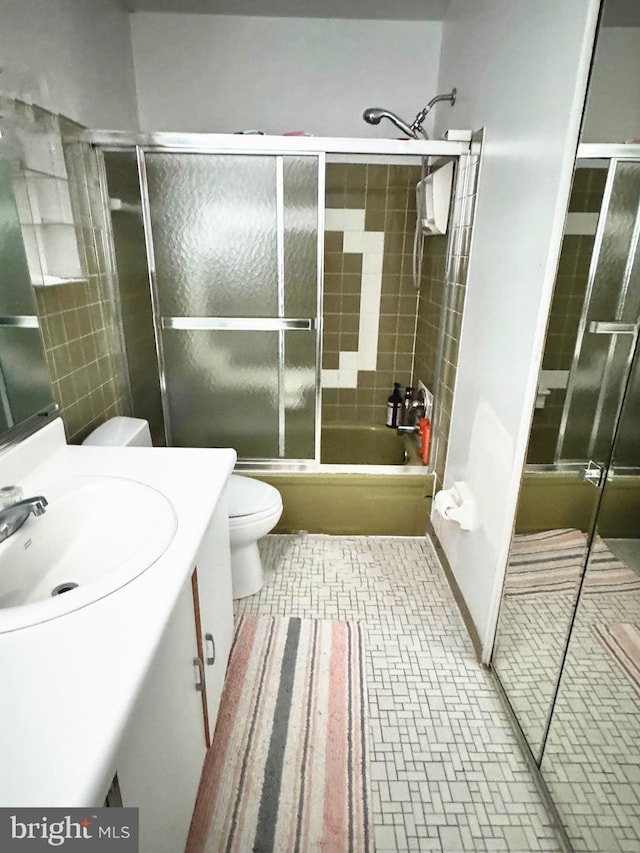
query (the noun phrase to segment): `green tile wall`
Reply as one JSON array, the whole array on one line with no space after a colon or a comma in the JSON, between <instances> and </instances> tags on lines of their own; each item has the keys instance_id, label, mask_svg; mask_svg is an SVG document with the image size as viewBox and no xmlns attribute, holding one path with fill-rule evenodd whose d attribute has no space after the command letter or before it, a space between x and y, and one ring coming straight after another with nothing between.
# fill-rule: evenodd
<instances>
[{"instance_id":1,"label":"green tile wall","mask_svg":"<svg viewBox=\"0 0 640 853\"><path fill-rule=\"evenodd\" d=\"M106 236L95 154L88 145L72 141L77 126L60 119L60 132L69 139L64 145L65 160L82 272L82 280L52 286L35 288L37 309L53 394L62 414L68 439L72 443L80 443L93 428L110 417L128 412L127 391L108 273Z\"/></svg>"},{"instance_id":2,"label":"green tile wall","mask_svg":"<svg viewBox=\"0 0 640 853\"><path fill-rule=\"evenodd\" d=\"M450 425L479 169L479 153L461 160L448 234L425 237L419 294L413 282L413 247L415 223L415 186L423 173L420 166L327 164L326 207L362 208L364 200L366 230L384 231L385 237L377 370L359 372L357 389L323 389L323 421L384 423L386 400L395 381L415 385L420 378L436 395L436 413L433 426L432 465L442 481ZM323 368L337 369L339 351L358 349L360 257L343 253L342 233L325 233L324 357Z\"/></svg>"},{"instance_id":3,"label":"green tile wall","mask_svg":"<svg viewBox=\"0 0 640 853\"><path fill-rule=\"evenodd\" d=\"M435 396L430 465L436 475L438 485L443 482L451 419L469 261L479 170L479 154L474 153L459 161L448 234L425 237L422 275L418 310L414 378L422 380Z\"/></svg>"},{"instance_id":4,"label":"green tile wall","mask_svg":"<svg viewBox=\"0 0 640 853\"><path fill-rule=\"evenodd\" d=\"M357 389L323 389L322 422L338 422L385 423L386 402L395 381L406 385L411 383L415 337L417 296L412 277L412 257L415 220L415 186L421 175L421 167L387 164L328 163L326 171L326 208L365 209L365 231L384 231L384 253L377 365L375 370L359 371ZM342 233L327 231L325 235L325 264L323 318L323 368L334 369L338 368L338 352L357 351L360 313L360 289L363 255L343 252Z\"/></svg>"}]
</instances>

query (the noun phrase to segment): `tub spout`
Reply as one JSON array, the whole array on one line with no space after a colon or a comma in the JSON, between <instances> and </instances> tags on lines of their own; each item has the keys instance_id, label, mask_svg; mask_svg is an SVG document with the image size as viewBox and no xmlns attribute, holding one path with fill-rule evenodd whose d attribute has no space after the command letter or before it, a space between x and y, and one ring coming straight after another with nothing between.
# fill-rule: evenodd
<instances>
[{"instance_id":1,"label":"tub spout","mask_svg":"<svg viewBox=\"0 0 640 853\"><path fill-rule=\"evenodd\" d=\"M399 425L397 428L397 435L412 434L419 434L419 427L416 423L416 425Z\"/></svg>"}]
</instances>

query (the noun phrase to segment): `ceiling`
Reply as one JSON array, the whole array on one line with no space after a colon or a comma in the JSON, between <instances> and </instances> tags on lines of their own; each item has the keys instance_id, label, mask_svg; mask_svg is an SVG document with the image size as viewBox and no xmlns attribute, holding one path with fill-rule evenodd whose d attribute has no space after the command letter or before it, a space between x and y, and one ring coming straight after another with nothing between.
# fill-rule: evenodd
<instances>
[{"instance_id":1,"label":"ceiling","mask_svg":"<svg viewBox=\"0 0 640 853\"><path fill-rule=\"evenodd\" d=\"M442 21L452 0L314 0L249 0L119 0L128 11L143 11L257 16L274 17L293 17L392 20L429 20Z\"/></svg>"}]
</instances>

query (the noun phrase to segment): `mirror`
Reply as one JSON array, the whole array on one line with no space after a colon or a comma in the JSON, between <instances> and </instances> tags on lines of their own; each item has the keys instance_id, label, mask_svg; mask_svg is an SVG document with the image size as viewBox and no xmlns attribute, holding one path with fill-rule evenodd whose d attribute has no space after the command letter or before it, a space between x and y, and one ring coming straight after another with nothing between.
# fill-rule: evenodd
<instances>
[{"instance_id":1,"label":"mirror","mask_svg":"<svg viewBox=\"0 0 640 853\"><path fill-rule=\"evenodd\" d=\"M640 770L640 445L637 420L640 413L640 358L636 351L606 480L603 487L586 568L541 763L541 772L557 807L574 849L605 853L640 849L640 798L637 793ZM640 290L640 280L636 279L634 291Z\"/></svg>"},{"instance_id":2,"label":"mirror","mask_svg":"<svg viewBox=\"0 0 640 853\"><path fill-rule=\"evenodd\" d=\"M34 297L13 185L12 164L8 159L0 158L0 441L4 443L41 413L47 413L53 405L53 401L39 327Z\"/></svg>"},{"instance_id":3,"label":"mirror","mask_svg":"<svg viewBox=\"0 0 640 853\"><path fill-rule=\"evenodd\" d=\"M640 119L637 107L640 84L640 6L607 0L604 5L582 131L582 142L575 168L552 302L524 473L507 569L492 664L553 801L571 849L608 853L640 848L640 798L637 792L640 762L640 443L637 427L640 410Z\"/></svg>"}]
</instances>

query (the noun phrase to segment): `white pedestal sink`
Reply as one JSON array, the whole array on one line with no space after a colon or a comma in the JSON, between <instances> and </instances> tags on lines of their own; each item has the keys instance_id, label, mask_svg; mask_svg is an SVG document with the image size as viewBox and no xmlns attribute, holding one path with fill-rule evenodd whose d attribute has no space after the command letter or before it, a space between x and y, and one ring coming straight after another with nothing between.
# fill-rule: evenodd
<instances>
[{"instance_id":1,"label":"white pedestal sink","mask_svg":"<svg viewBox=\"0 0 640 853\"><path fill-rule=\"evenodd\" d=\"M173 539L177 528L177 519L170 501L157 490L145 484L119 477L97 476L75 476L41 488L48 502L46 513L39 517L30 517L20 530L0 545L0 633L16 630L53 619L88 605L114 592L141 574L163 554Z\"/></svg>"}]
</instances>

